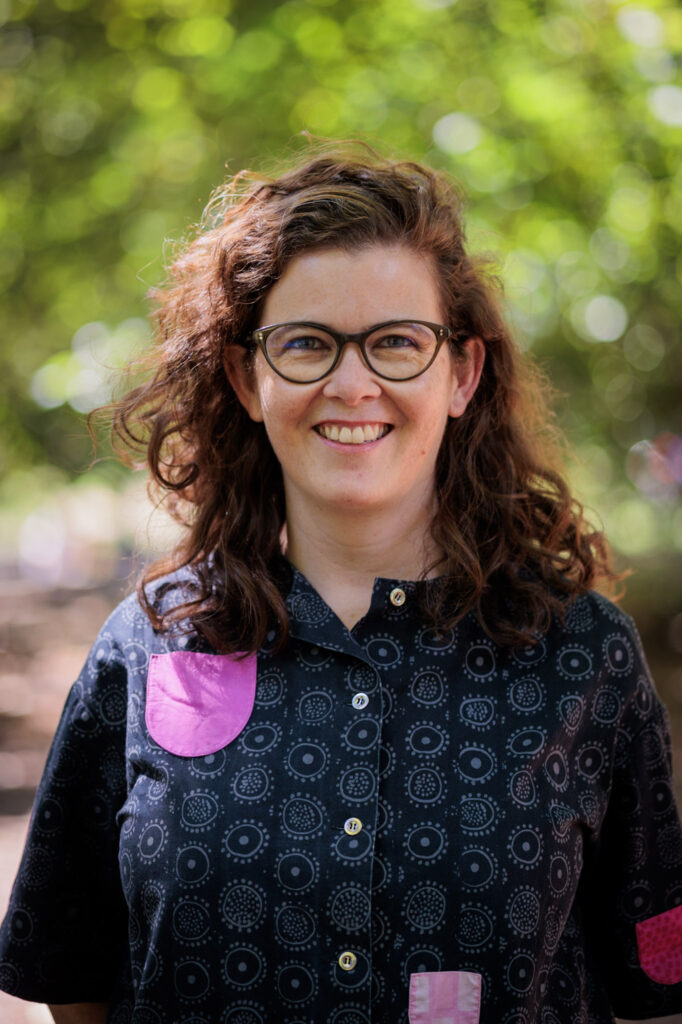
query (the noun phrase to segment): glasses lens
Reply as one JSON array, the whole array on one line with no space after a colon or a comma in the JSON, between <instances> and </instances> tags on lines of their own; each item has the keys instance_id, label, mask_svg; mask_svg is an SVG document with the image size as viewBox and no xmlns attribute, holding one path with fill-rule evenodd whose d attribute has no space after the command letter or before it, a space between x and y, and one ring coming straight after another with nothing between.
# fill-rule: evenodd
<instances>
[{"instance_id":1,"label":"glasses lens","mask_svg":"<svg viewBox=\"0 0 682 1024\"><path fill-rule=\"evenodd\" d=\"M289 324L275 329L267 336L266 346L269 359L278 372L289 379L302 382L314 380L323 375L331 366L335 357L337 348L335 339L323 330L303 325Z\"/></svg>"},{"instance_id":2,"label":"glasses lens","mask_svg":"<svg viewBox=\"0 0 682 1024\"><path fill-rule=\"evenodd\" d=\"M424 324L406 322L391 324L376 330L366 339L366 349L368 360L373 369L390 379L404 379L418 374L426 368L432 359L438 343L435 332Z\"/></svg>"}]
</instances>

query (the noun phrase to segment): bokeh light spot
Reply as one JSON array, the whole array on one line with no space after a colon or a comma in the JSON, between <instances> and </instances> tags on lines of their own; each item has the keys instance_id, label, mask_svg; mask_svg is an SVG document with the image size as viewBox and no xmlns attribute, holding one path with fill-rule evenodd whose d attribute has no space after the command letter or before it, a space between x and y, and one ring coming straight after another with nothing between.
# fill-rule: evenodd
<instances>
[{"instance_id":1,"label":"bokeh light spot","mask_svg":"<svg viewBox=\"0 0 682 1024\"><path fill-rule=\"evenodd\" d=\"M610 199L607 214L610 224L618 230L634 233L641 233L647 229L651 220L651 190L644 187L637 187L628 186L616 189Z\"/></svg>"},{"instance_id":2,"label":"bokeh light spot","mask_svg":"<svg viewBox=\"0 0 682 1024\"><path fill-rule=\"evenodd\" d=\"M344 50L342 30L336 21L324 16L314 16L305 19L298 27L294 34L297 46L304 55L315 60L322 61L332 59L340 55Z\"/></svg>"},{"instance_id":3,"label":"bokeh light spot","mask_svg":"<svg viewBox=\"0 0 682 1024\"><path fill-rule=\"evenodd\" d=\"M626 265L630 252L630 248L626 242L615 235L608 228L599 228L592 235L590 239L590 250L596 261L607 271L618 271Z\"/></svg>"},{"instance_id":4,"label":"bokeh light spot","mask_svg":"<svg viewBox=\"0 0 682 1024\"><path fill-rule=\"evenodd\" d=\"M662 336L658 330L646 324L638 324L628 331L623 340L623 351L629 363L638 370L647 371L654 370L663 360L665 353L665 344Z\"/></svg>"},{"instance_id":5,"label":"bokeh light spot","mask_svg":"<svg viewBox=\"0 0 682 1024\"><path fill-rule=\"evenodd\" d=\"M188 57L213 57L225 54L233 42L235 31L231 24L221 17L192 17L178 23L165 25L158 35L159 46L166 52L175 56Z\"/></svg>"},{"instance_id":6,"label":"bokeh light spot","mask_svg":"<svg viewBox=\"0 0 682 1024\"><path fill-rule=\"evenodd\" d=\"M453 6L457 3L457 0L414 0L418 6L427 10L435 10L442 9Z\"/></svg>"},{"instance_id":7,"label":"bokeh light spot","mask_svg":"<svg viewBox=\"0 0 682 1024\"><path fill-rule=\"evenodd\" d=\"M664 27L660 18L653 10L631 6L627 6L619 10L616 15L616 22L618 29L623 37L639 46L646 47L657 47L664 39Z\"/></svg>"},{"instance_id":8,"label":"bokeh light spot","mask_svg":"<svg viewBox=\"0 0 682 1024\"><path fill-rule=\"evenodd\" d=\"M650 110L657 119L663 123L675 127L682 126L682 87L674 85L662 85L650 90L647 97Z\"/></svg>"},{"instance_id":9,"label":"bokeh light spot","mask_svg":"<svg viewBox=\"0 0 682 1024\"><path fill-rule=\"evenodd\" d=\"M433 127L432 136L435 143L443 152L454 155L467 153L475 148L480 142L482 138L482 129L478 120L464 113L455 112L446 115L438 120Z\"/></svg>"},{"instance_id":10,"label":"bokeh light spot","mask_svg":"<svg viewBox=\"0 0 682 1024\"><path fill-rule=\"evenodd\" d=\"M626 308L619 300L607 295L597 295L585 305L583 317L584 326L588 337L599 342L612 342L619 338L626 329L628 318Z\"/></svg>"},{"instance_id":11,"label":"bokeh light spot","mask_svg":"<svg viewBox=\"0 0 682 1024\"><path fill-rule=\"evenodd\" d=\"M146 70L140 74L134 87L132 95L133 104L143 111L154 112L172 108L179 99L183 89L183 78L179 72L169 67L154 67Z\"/></svg>"},{"instance_id":12,"label":"bokeh light spot","mask_svg":"<svg viewBox=\"0 0 682 1024\"><path fill-rule=\"evenodd\" d=\"M246 70L258 72L266 70L276 64L282 51L283 43L274 33L264 29L255 29L239 36L236 41L230 57Z\"/></svg>"},{"instance_id":13,"label":"bokeh light spot","mask_svg":"<svg viewBox=\"0 0 682 1024\"><path fill-rule=\"evenodd\" d=\"M607 530L613 544L627 555L638 555L656 547L658 523L655 511L645 498L633 497L619 502L611 510L607 518Z\"/></svg>"}]
</instances>

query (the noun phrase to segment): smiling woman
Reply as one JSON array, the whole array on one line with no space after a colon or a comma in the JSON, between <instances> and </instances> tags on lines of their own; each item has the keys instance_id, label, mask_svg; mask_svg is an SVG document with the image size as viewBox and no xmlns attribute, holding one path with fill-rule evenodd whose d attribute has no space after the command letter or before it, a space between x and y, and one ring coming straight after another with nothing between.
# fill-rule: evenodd
<instances>
[{"instance_id":1,"label":"smiling woman","mask_svg":"<svg viewBox=\"0 0 682 1024\"><path fill-rule=\"evenodd\" d=\"M440 576L422 604L431 624L452 626L475 608L490 636L501 643L526 643L562 611L566 599L598 582L614 582L604 536L590 528L564 482L541 375L519 353L501 316L495 282L485 272L485 261L466 252L460 198L448 179L416 164L389 164L353 151L323 156L271 181L240 175L215 194L206 221L214 226L197 237L174 261L168 286L155 292L159 344L147 360L152 379L119 402L114 427L123 445L147 457L154 481L188 530L179 549L147 571L147 584L185 565L193 565L191 604L182 600L160 611L142 586L138 594L152 622L166 627L190 617L217 651L259 649L276 620L279 641L286 642L288 618L276 581L282 535L292 531L280 451L275 449L266 414L270 402L289 401L298 409L309 400L313 377L323 385L329 429L357 429L359 416L400 399L405 416L414 400L425 403L397 433L377 445L399 454L402 441L418 442L419 432L442 431L432 479L424 484L438 499L417 529L411 518L401 539L388 535L386 522L371 527L366 517L362 536L354 529L355 545L336 554L336 563L363 568L329 584L359 607L368 603L368 557L380 567L371 549L377 532L394 556L426 546L404 570L417 577ZM339 344L336 338L404 317L428 321L442 331L433 354L439 368L473 371L474 388L461 411L433 424L430 403L445 379L426 360L399 381L381 371L369 336L360 344ZM310 325L331 329L326 345L332 361L293 376L282 363L282 342L292 351L292 338L269 329L292 321L308 328L295 342L311 351ZM309 538L310 561L315 565L350 527L346 509L338 506L331 536ZM346 399L337 392L349 389L368 393ZM378 424L400 427L382 413ZM247 395L248 380L259 385ZM461 404L466 388L452 400Z\"/></svg>"},{"instance_id":2,"label":"smiling woman","mask_svg":"<svg viewBox=\"0 0 682 1024\"><path fill-rule=\"evenodd\" d=\"M358 570L373 544L404 551L398 575L418 577L435 553L430 537L430 523L435 505L435 467L448 418L462 416L479 380L485 354L480 338L464 339L456 349L438 345L449 333L448 329L414 320L439 321L444 314L433 260L402 246L382 244L352 250L326 249L296 256L267 295L261 317L267 322L292 324L305 317L320 324L323 320L358 343L341 350L329 330L311 336L284 326L286 345L306 343L304 354L283 360L278 347L259 354L248 371L239 347L226 354L228 377L252 420L263 423L281 469L285 494L288 553L325 599L333 597L336 614L351 629L368 595ZM345 540L351 516L363 515L345 564L356 564L357 581L353 589L337 576L324 554ZM315 353L328 337L333 342L322 346L324 361L310 373L309 343L315 341ZM408 353L386 360L382 353L389 340ZM387 330L366 325L368 317L394 325Z\"/></svg>"},{"instance_id":3,"label":"smiling woman","mask_svg":"<svg viewBox=\"0 0 682 1024\"><path fill-rule=\"evenodd\" d=\"M144 573L137 591L107 621L69 697L36 800L28 841L0 938L0 986L20 997L52 1003L55 1020L200 1024L560 1024L682 1012L682 834L671 790L668 724L631 620L595 589L615 582L604 537L589 527L563 479L541 378L521 356L501 316L494 282L465 248L459 197L445 177L415 163L395 163L342 147L270 180L238 178L217 195L207 227L177 256L167 286L155 290L157 342L147 361L148 378L114 406L114 434L133 460L145 456L153 483L185 527L179 547Z\"/></svg>"}]
</instances>

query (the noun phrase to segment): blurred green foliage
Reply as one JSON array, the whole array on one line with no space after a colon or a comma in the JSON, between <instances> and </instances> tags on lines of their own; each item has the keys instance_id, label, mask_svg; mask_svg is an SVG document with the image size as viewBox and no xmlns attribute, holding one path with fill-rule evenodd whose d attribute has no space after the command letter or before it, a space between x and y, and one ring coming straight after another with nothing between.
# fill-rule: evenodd
<instances>
[{"instance_id":1,"label":"blurred green foliage","mask_svg":"<svg viewBox=\"0 0 682 1024\"><path fill-rule=\"evenodd\" d=\"M511 319L522 345L531 348L561 391L560 415L578 459L573 471L579 493L600 507L616 545L632 556L682 547L682 516L677 501L682 480L679 326L682 309L680 238L682 230L682 89L679 83L682 10L668 2L587 0L101 0L0 0L0 144L3 154L0 272L5 307L0 345L0 418L7 497L27 467L50 464L71 477L91 456L81 414L106 397L106 368L119 365L145 340L146 291L162 277L165 242L185 234L227 171L281 167L283 157L306 150L302 130L331 138L363 137L392 155L422 159L455 175L470 197L469 231L473 248L499 251Z\"/></svg>"}]
</instances>

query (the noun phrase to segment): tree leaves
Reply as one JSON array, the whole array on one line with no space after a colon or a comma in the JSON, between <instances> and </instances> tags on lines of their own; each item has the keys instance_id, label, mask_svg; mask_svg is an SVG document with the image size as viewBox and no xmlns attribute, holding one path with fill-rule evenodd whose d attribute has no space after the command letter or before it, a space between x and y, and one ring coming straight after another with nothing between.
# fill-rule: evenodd
<instances>
[{"instance_id":1,"label":"tree leaves","mask_svg":"<svg viewBox=\"0 0 682 1024\"><path fill-rule=\"evenodd\" d=\"M6 423L15 442L5 470L50 456L66 473L76 473L88 456L85 434L68 396L81 408L88 403L75 386L53 387L48 402L40 385L80 372L76 336L89 324L102 323L113 337L122 323L145 316L145 291L161 278L165 241L184 235L223 176L247 166L271 169L283 154L304 151L306 143L291 136L304 129L328 137L365 136L389 153L425 160L459 177L470 196L470 236L475 247L500 250L511 317L524 347L531 347L566 394L561 413L576 448L603 446L614 472L606 495L597 474L581 478L588 497L611 506L615 518L619 501L645 501L658 525L652 544L671 544L670 489L645 491L640 457L636 481L626 478L626 452L667 434L680 435L680 360L675 358L682 301L679 243L682 225L679 143L682 95L674 70L682 43L682 22L676 8L651 2L476 0L287 0L196 0L190 6L177 0L17 1L0 10L0 138L4 168L0 278L7 326L0 342L3 389L19 387L24 398L18 404L5 389ZM55 436L55 395L62 395L60 430L70 421L81 442Z\"/></svg>"}]
</instances>

